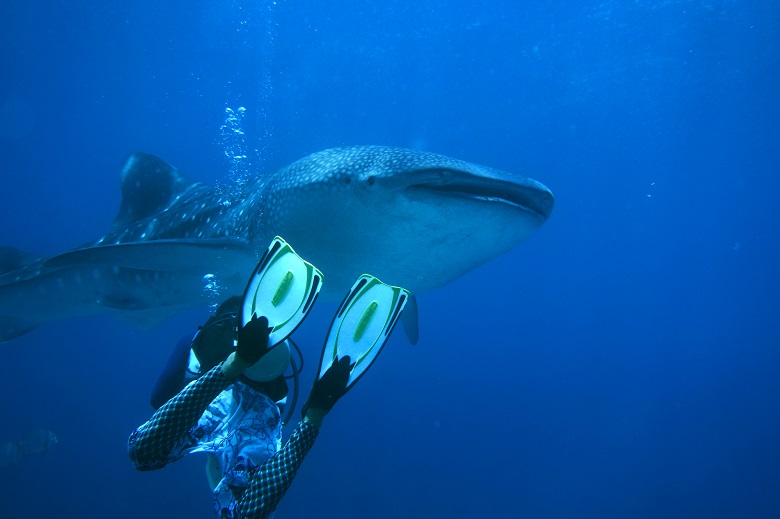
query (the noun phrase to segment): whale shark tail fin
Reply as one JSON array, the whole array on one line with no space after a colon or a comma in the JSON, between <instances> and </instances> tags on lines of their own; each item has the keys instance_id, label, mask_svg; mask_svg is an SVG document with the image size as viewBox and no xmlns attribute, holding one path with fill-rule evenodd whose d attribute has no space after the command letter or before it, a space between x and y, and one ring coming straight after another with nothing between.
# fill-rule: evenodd
<instances>
[{"instance_id":1,"label":"whale shark tail fin","mask_svg":"<svg viewBox=\"0 0 780 519\"><path fill-rule=\"evenodd\" d=\"M0 291L4 286L14 284L37 271L36 265L40 264L44 258L12 247L0 247ZM0 306L0 343L9 341L27 333L36 327L36 323L26 322L16 317L4 314L6 309ZM2 299L13 305L15 299L11 297Z\"/></svg>"}]
</instances>

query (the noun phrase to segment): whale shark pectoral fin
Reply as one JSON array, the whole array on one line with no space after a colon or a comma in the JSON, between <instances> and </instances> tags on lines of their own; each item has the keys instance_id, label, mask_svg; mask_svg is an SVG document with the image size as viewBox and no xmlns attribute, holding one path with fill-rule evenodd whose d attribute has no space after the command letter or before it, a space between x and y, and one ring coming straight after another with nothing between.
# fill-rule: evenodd
<instances>
[{"instance_id":1,"label":"whale shark pectoral fin","mask_svg":"<svg viewBox=\"0 0 780 519\"><path fill-rule=\"evenodd\" d=\"M95 266L111 266L151 271L202 274L216 270L226 275L250 273L258 257L246 241L233 238L198 240L160 240L96 246L73 250L48 259L43 264L43 270L49 272L72 267Z\"/></svg>"},{"instance_id":2,"label":"whale shark pectoral fin","mask_svg":"<svg viewBox=\"0 0 780 519\"><path fill-rule=\"evenodd\" d=\"M416 345L419 339L418 312L418 307L415 295L410 295L403 312L400 317L401 323L408 340L412 345Z\"/></svg>"},{"instance_id":3,"label":"whale shark pectoral fin","mask_svg":"<svg viewBox=\"0 0 780 519\"><path fill-rule=\"evenodd\" d=\"M133 310L115 314L114 318L120 321L127 322L144 330L151 330L158 326L175 315L187 309L187 306L171 306L169 307L164 307L150 308L142 310Z\"/></svg>"},{"instance_id":4,"label":"whale shark pectoral fin","mask_svg":"<svg viewBox=\"0 0 780 519\"><path fill-rule=\"evenodd\" d=\"M27 323L17 318L5 316L0 316L0 343L4 343L27 333L31 331L37 327L37 324L31 323Z\"/></svg>"}]
</instances>

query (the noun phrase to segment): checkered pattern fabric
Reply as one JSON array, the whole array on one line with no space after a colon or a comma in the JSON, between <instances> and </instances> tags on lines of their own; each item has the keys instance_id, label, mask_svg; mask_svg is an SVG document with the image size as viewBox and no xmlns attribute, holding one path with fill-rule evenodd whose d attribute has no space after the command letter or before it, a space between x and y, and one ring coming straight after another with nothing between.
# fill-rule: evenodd
<instances>
[{"instance_id":1,"label":"checkered pattern fabric","mask_svg":"<svg viewBox=\"0 0 780 519\"><path fill-rule=\"evenodd\" d=\"M318 435L318 429L310 423L300 422L298 426L285 445L279 452L260 467L252 476L250 485L238 499L232 516L250 519L265 519L271 515L290 486L296 474L306 455L312 447ZM226 511L216 511L220 514Z\"/></svg>"},{"instance_id":2,"label":"checkered pattern fabric","mask_svg":"<svg viewBox=\"0 0 780 519\"><path fill-rule=\"evenodd\" d=\"M212 401L233 382L222 373L220 364L189 384L155 412L151 419L133 432L128 441L128 450L130 458L137 469L143 471L156 470L183 456L183 453L176 458L169 455L175 451L178 443L188 441L188 432L196 425L201 416Z\"/></svg>"},{"instance_id":3,"label":"checkered pattern fabric","mask_svg":"<svg viewBox=\"0 0 780 519\"><path fill-rule=\"evenodd\" d=\"M239 450L233 457L235 462L221 462L224 477L214 490L215 510L219 518L269 518L291 484L304 458L312 447L318 434L318 429L312 424L301 422L283 447L274 453L280 444L281 427L278 409L273 401L240 383L229 380L222 373L220 364L189 384L178 394L157 410L151 419L133 432L128 441L129 456L137 469L145 471L158 469L190 452L205 451L222 458L233 443ZM239 415L235 406L250 412L247 416L253 433L246 444L242 443L243 420L233 424L229 419ZM252 450L267 449L266 460L257 465L252 462ZM228 434L221 441L220 433ZM260 442L252 441L255 434ZM227 426L230 430L222 431Z\"/></svg>"}]
</instances>

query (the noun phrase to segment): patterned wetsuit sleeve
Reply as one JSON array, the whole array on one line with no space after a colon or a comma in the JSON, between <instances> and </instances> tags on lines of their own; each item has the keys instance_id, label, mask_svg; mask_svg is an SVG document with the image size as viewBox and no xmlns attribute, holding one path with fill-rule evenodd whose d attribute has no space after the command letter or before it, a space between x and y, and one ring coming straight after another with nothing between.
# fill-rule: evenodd
<instances>
[{"instance_id":1,"label":"patterned wetsuit sleeve","mask_svg":"<svg viewBox=\"0 0 780 519\"><path fill-rule=\"evenodd\" d=\"M202 376L188 385L156 411L151 419L133 432L128 441L128 450L130 458L137 469L143 471L159 469L175 459L170 456L173 449L197 423L202 414L213 400L232 383L222 372L220 363Z\"/></svg>"},{"instance_id":2,"label":"patterned wetsuit sleeve","mask_svg":"<svg viewBox=\"0 0 780 519\"><path fill-rule=\"evenodd\" d=\"M236 508L239 513L238 517L250 519L265 519L271 515L292 483L296 473L314 443L319 431L314 425L301 421L298 426L287 442L278 453L263 464L253 475L249 486L237 501Z\"/></svg>"}]
</instances>

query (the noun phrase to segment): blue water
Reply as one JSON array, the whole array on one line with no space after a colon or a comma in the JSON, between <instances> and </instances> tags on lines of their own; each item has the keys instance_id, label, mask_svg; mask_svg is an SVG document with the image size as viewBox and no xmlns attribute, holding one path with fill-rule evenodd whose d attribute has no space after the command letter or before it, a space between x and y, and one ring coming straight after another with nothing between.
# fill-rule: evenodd
<instances>
[{"instance_id":1,"label":"blue water","mask_svg":"<svg viewBox=\"0 0 780 519\"><path fill-rule=\"evenodd\" d=\"M277 517L431 518L470 517L614 518L780 517L780 282L777 194L780 187L780 8L776 2L658 0L550 2L449 1L371 2L212 1L128 2L6 0L0 8L0 222L0 243L44 255L56 254L106 233L120 204L118 166L131 150L156 153L195 179L210 183L278 167L314 151L339 145L378 144L421 148L533 177L553 189L557 205L550 220L526 243L444 288L420 296L421 342L412 348L398 332L368 376L329 414L319 439L278 511ZM45 453L0 470L0 517L212 517L203 459L194 456L154 473L135 473L125 454L126 435L149 417L148 394L175 341L206 317L201 309L181 315L149 332L100 316L51 323L1 347L0 441L17 439L38 426L52 430L60 440ZM307 390L331 308L325 306L307 322L298 339L311 354L303 391ZM243 142L228 142L221 133L228 108L245 107ZM248 157L238 164L224 155L231 146L242 146Z\"/></svg>"}]
</instances>

